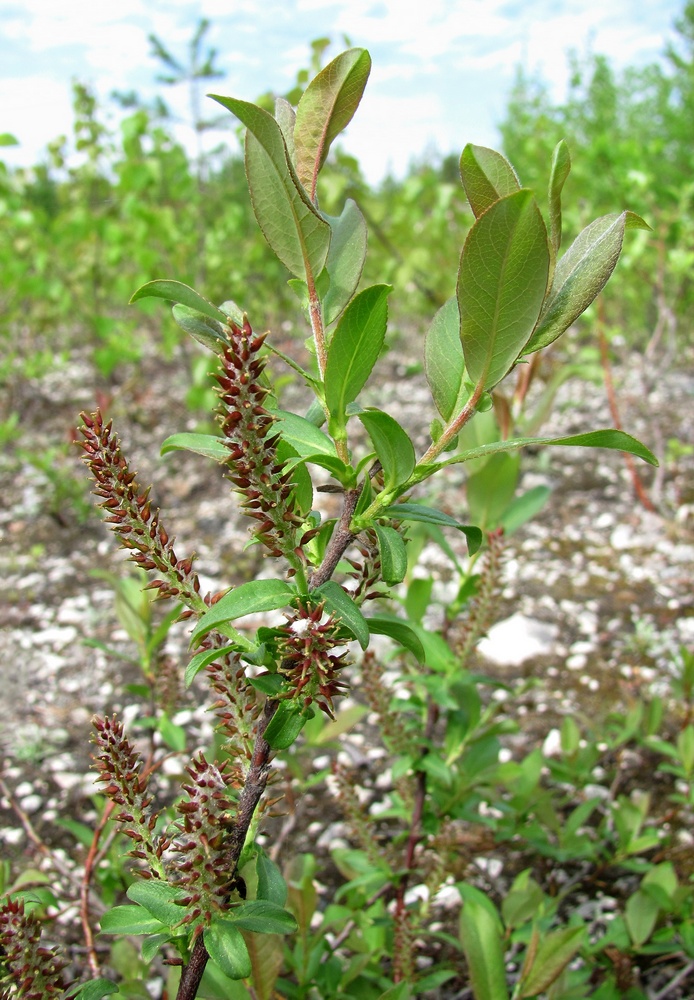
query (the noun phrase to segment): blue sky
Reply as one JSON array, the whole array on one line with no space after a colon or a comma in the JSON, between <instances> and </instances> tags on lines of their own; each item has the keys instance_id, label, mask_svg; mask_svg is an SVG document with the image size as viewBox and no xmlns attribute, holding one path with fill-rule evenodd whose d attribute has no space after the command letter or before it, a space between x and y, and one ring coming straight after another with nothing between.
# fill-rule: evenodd
<instances>
[{"instance_id":1,"label":"blue sky","mask_svg":"<svg viewBox=\"0 0 694 1000\"><path fill-rule=\"evenodd\" d=\"M174 53L182 55L200 16L211 19L207 40L219 50L219 63L228 77L213 84L217 92L251 100L264 90L285 91L293 82L298 69L307 64L310 39L325 35L335 40L330 55L343 48L343 34L355 45L369 48L374 64L366 95L343 144L358 157L369 179L376 182L389 169L402 174L410 160L425 151L458 152L469 141L487 145L497 144L497 129L518 63L543 76L555 97L561 98L567 81L567 52L604 52L616 68L656 61L664 49L685 0L451 0L16 0L0 0L0 131L13 132L21 146L2 151L7 162L33 164L48 141L71 127L70 85L73 78L90 83L104 99L113 89L136 89L146 97L155 93L156 62L151 58L147 33L156 32ZM186 94L166 89L165 100L185 112Z\"/></svg>"}]
</instances>

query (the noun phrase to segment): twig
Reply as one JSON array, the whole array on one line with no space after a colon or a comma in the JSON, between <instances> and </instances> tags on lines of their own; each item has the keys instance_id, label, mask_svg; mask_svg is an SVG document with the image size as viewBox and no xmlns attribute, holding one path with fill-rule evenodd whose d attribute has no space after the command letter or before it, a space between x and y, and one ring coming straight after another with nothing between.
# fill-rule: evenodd
<instances>
[{"instance_id":1,"label":"twig","mask_svg":"<svg viewBox=\"0 0 694 1000\"><path fill-rule=\"evenodd\" d=\"M310 589L316 589L330 579L345 551L355 537L349 526L355 511L361 491L355 489L345 492L343 512L328 544L322 564L310 577L309 583Z\"/></svg>"},{"instance_id":2,"label":"twig","mask_svg":"<svg viewBox=\"0 0 694 1000\"><path fill-rule=\"evenodd\" d=\"M90 971L94 979L100 975L100 968L94 944L94 938L89 917L89 891L91 878L96 862L101 836L115 807L115 802L108 800L100 820L95 829L85 863L84 871L80 887L80 917Z\"/></svg>"},{"instance_id":3,"label":"twig","mask_svg":"<svg viewBox=\"0 0 694 1000\"><path fill-rule=\"evenodd\" d=\"M597 327L606 393L615 429L622 431L622 426L619 412L609 356L609 350L604 330L604 312L601 299L598 299ZM651 512L656 512L656 509L649 497L639 475L632 455L624 452L624 458L632 483L633 488L637 498L644 508Z\"/></svg>"},{"instance_id":4,"label":"twig","mask_svg":"<svg viewBox=\"0 0 694 1000\"><path fill-rule=\"evenodd\" d=\"M649 1000L662 1000L683 981L688 977L690 973L694 972L694 961L691 961L682 969L660 990L657 993L651 994Z\"/></svg>"}]
</instances>

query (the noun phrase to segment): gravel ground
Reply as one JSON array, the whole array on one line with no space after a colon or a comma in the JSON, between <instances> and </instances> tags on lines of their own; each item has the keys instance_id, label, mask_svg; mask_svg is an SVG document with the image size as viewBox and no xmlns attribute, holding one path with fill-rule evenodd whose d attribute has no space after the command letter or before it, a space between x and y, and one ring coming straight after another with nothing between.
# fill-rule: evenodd
<instances>
[{"instance_id":1,"label":"gravel ground","mask_svg":"<svg viewBox=\"0 0 694 1000\"><path fill-rule=\"evenodd\" d=\"M257 550L241 550L247 534L218 470L201 457L177 452L160 460L158 446L166 435L197 426L184 404L187 366L180 358L166 365L150 356L119 387L101 389L87 362L79 360L32 383L14 386L8 403L21 414L16 438L7 447L0 466L0 520L2 592L0 596L0 745L4 758L3 781L41 838L61 845L53 821L63 815L90 815L84 799L94 788L86 768L91 715L97 711L132 711L125 685L139 679L132 646L116 617L112 587L93 571L122 572L127 564L106 529L85 504L85 475L68 444L74 437L78 411L106 404L140 484L153 483L153 494L180 555L195 550L204 588L215 590L252 577L259 568ZM694 442L694 364L664 373L657 382L636 357L615 371L624 428L660 454L660 471L636 463L659 512L649 512L634 499L628 471L619 453L581 449L551 449L525 459L522 487L549 484L553 493L543 513L509 540L498 622L477 652L478 667L503 679L534 676L544 681L527 696L522 744L550 740L566 713L590 718L627 699L643 685L667 694L677 647L694 645L694 456L677 452L667 441ZM384 376L367 401L386 409L409 428L419 450L425 446L430 414L427 388L413 348L403 342L384 359ZM573 433L611 425L604 389L575 378L560 389L554 416L542 432ZM314 845L340 834L339 817L324 804L299 811L295 844L307 838ZM9 858L22 865L33 851L6 798L0 800L0 834ZM461 475L453 468L438 486L437 504L461 516ZM449 571L436 549L426 547L421 562L435 577L438 598L450 595ZM178 721L191 721L202 742L209 737L210 723L197 705L195 687L183 700ZM343 741L350 760L368 758L368 741L359 727ZM169 635L166 652L184 664L187 628L180 624ZM48 474L42 460L55 449L57 474ZM117 658L87 642L113 646L123 657ZM296 387L290 386L283 404L291 408Z\"/></svg>"}]
</instances>

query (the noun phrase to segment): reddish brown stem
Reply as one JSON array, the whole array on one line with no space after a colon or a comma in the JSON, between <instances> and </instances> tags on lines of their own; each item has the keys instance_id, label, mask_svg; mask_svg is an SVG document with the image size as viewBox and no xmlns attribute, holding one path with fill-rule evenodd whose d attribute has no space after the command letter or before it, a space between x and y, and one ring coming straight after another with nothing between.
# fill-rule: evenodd
<instances>
[{"instance_id":1,"label":"reddish brown stem","mask_svg":"<svg viewBox=\"0 0 694 1000\"><path fill-rule=\"evenodd\" d=\"M252 758L238 804L235 821L229 840L228 857L228 869L230 878L234 873L240 857L253 816L267 784L272 750L263 735L277 708L277 702L268 700L265 705L263 714L259 722ZM176 1000L195 1000L209 956L204 943L203 934L199 934L195 942L189 961L183 969L177 993Z\"/></svg>"},{"instance_id":2,"label":"reddish brown stem","mask_svg":"<svg viewBox=\"0 0 694 1000\"><path fill-rule=\"evenodd\" d=\"M394 919L396 926L401 926L407 918L406 913L405 897L409 879L409 872L413 869L416 849L422 835L421 824L426 796L427 785L426 774L423 770L418 770L416 780L415 799L409 834L405 850L404 865L405 873L399 883L396 891ZM431 699L428 704L424 736L424 753L428 752L427 748L433 737L434 731L438 717L438 707ZM401 981L402 977L399 967L398 956L394 955L396 968L395 966L394 976L395 982Z\"/></svg>"},{"instance_id":3,"label":"reddish brown stem","mask_svg":"<svg viewBox=\"0 0 694 1000\"><path fill-rule=\"evenodd\" d=\"M609 348L604 330L604 311L601 299L598 299L597 324L604 381L609 405L614 427L618 430L622 430L621 422L612 373L612 369L609 356ZM652 512L656 510L646 491L639 475L632 455L624 452L624 458L632 483L635 495L644 508Z\"/></svg>"}]
</instances>

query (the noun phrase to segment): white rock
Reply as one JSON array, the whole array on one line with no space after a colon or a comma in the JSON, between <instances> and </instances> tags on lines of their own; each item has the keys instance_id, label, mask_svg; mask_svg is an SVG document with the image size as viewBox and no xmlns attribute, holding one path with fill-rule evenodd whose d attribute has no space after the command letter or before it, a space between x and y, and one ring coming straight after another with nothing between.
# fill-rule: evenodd
<instances>
[{"instance_id":1,"label":"white rock","mask_svg":"<svg viewBox=\"0 0 694 1000\"><path fill-rule=\"evenodd\" d=\"M479 643L478 652L487 659L500 665L518 666L526 660L539 655L544 655L552 652L554 642L559 634L556 626L516 613L509 618L493 626L486 637Z\"/></svg>"}]
</instances>

